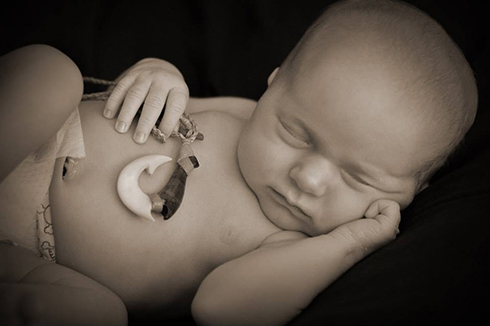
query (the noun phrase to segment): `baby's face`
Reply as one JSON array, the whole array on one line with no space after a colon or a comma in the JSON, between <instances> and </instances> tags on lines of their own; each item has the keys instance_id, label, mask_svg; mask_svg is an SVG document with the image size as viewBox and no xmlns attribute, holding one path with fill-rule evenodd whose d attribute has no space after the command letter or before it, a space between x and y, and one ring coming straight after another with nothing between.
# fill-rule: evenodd
<instances>
[{"instance_id":1,"label":"baby's face","mask_svg":"<svg viewBox=\"0 0 490 326\"><path fill-rule=\"evenodd\" d=\"M401 95L392 85L388 71L325 62L321 67L311 67L294 76L282 73L274 79L258 103L257 107L240 140L238 151L239 166L246 181L255 193L265 214L273 224L283 229L300 231L313 236L325 233L344 223L361 218L374 200L384 198L398 202L403 209L411 202L416 192L417 183L414 174L431 155L431 149L421 150L421 144L426 133L419 122L410 115Z\"/></svg>"}]
</instances>

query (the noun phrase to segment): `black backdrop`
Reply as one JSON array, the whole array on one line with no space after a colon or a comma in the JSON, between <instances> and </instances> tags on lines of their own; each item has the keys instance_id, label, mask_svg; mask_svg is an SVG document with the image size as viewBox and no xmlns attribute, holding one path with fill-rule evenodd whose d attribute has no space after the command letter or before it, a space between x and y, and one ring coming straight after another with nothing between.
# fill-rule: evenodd
<instances>
[{"instance_id":1,"label":"black backdrop","mask_svg":"<svg viewBox=\"0 0 490 326\"><path fill-rule=\"evenodd\" d=\"M463 147L433 179L430 187L420 194L402 216L401 233L396 241L355 266L316 299L291 325L406 324L456 324L481 323L488 318L486 313L489 289L487 259L489 252L488 234L490 229L490 178L488 169L490 165L488 95L489 55L487 30L489 26L485 1L418 0L409 2L425 11L438 20L463 50L475 72L479 87L480 103L477 119ZM4 3L0 15L0 55L26 44L43 43L52 45L63 51L77 63L84 75L112 79L138 60L147 57L159 57L174 63L183 73L193 96L199 97L231 95L258 99L265 89L267 76L280 64L308 26L331 1L307 0L288 1L246 0L239 1L213 0L167 1L20 1ZM94 90L92 85L86 85L88 91Z\"/></svg>"}]
</instances>

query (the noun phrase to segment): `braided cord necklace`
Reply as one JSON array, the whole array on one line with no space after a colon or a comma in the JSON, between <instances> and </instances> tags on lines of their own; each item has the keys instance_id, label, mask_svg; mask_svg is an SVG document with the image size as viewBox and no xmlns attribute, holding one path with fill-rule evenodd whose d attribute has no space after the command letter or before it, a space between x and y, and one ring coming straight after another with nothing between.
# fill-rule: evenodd
<instances>
[{"instance_id":1,"label":"braided cord necklace","mask_svg":"<svg viewBox=\"0 0 490 326\"><path fill-rule=\"evenodd\" d=\"M168 182L164 188L159 192L148 195L151 201L152 205L151 211L162 215L165 220L173 216L180 206L183 199L187 177L195 168L199 167L199 163L191 148L190 144L196 140L204 140L203 134L199 132L196 124L189 114L184 112L180 118L180 125L178 131L172 132L171 137L179 137L182 143L177 160L177 165ZM82 101L92 100L103 101L107 101L112 91L117 82L90 77L83 77L84 82L95 84L109 86L108 90L101 92L86 94L82 95ZM156 123L152 128L151 135L157 140L162 143L166 143L167 137L157 127L161 120L162 116L161 114ZM141 107L136 116L139 117L141 113Z\"/></svg>"}]
</instances>

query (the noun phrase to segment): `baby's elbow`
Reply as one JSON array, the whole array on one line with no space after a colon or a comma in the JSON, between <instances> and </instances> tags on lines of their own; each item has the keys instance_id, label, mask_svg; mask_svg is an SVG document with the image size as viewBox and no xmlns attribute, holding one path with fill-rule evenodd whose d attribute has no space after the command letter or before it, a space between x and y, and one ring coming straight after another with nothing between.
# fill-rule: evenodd
<instances>
[{"instance_id":1,"label":"baby's elbow","mask_svg":"<svg viewBox=\"0 0 490 326\"><path fill-rule=\"evenodd\" d=\"M271 322L259 313L259 314L254 315L250 309L239 300L237 301L226 296L212 295L199 295L194 298L191 307L191 311L193 318L197 325L204 326L227 326L232 325L237 326L260 325L278 325L277 323Z\"/></svg>"},{"instance_id":2,"label":"baby's elbow","mask_svg":"<svg viewBox=\"0 0 490 326\"><path fill-rule=\"evenodd\" d=\"M220 314L218 305L211 300L206 300L206 297L200 295L195 297L192 303L191 308L192 315L195 322L199 325L218 325L217 321Z\"/></svg>"},{"instance_id":3,"label":"baby's elbow","mask_svg":"<svg viewBox=\"0 0 490 326\"><path fill-rule=\"evenodd\" d=\"M243 320L237 316L238 310L230 307L230 302L224 302L222 297L218 297L214 295L198 293L194 299L191 306L191 310L193 318L197 325L201 325L205 326L210 325L214 326L227 325L243 325Z\"/></svg>"}]
</instances>

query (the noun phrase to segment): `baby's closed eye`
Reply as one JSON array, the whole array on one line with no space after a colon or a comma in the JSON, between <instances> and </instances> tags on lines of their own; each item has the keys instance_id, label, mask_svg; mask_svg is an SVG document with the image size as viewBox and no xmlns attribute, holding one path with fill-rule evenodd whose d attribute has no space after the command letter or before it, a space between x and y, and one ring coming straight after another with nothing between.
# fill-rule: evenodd
<instances>
[{"instance_id":1,"label":"baby's closed eye","mask_svg":"<svg viewBox=\"0 0 490 326\"><path fill-rule=\"evenodd\" d=\"M310 145L310 140L308 136L304 131L297 127L289 123L283 122L285 121L280 121L280 128L281 133L284 137L291 145L299 147L306 147Z\"/></svg>"},{"instance_id":2,"label":"baby's closed eye","mask_svg":"<svg viewBox=\"0 0 490 326\"><path fill-rule=\"evenodd\" d=\"M356 174L352 172L341 169L343 170L341 170L344 177L348 182L355 183L359 185L366 186L371 186L368 182Z\"/></svg>"}]
</instances>

